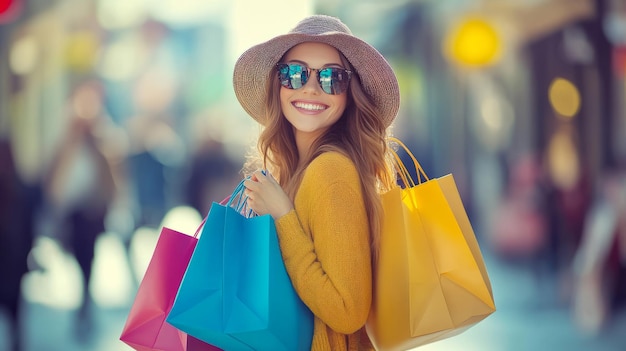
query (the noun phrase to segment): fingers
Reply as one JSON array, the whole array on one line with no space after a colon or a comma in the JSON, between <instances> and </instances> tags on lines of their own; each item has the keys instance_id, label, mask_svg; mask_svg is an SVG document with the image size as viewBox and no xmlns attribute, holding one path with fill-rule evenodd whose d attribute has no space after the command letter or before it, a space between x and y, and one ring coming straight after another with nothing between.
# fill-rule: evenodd
<instances>
[{"instance_id":1,"label":"fingers","mask_svg":"<svg viewBox=\"0 0 626 351\"><path fill-rule=\"evenodd\" d=\"M244 181L244 188L245 186L244 194L249 197L252 197L254 193L260 191L262 188L262 184L266 182L267 178L262 171L257 171L250 175L249 179Z\"/></svg>"},{"instance_id":2,"label":"fingers","mask_svg":"<svg viewBox=\"0 0 626 351\"><path fill-rule=\"evenodd\" d=\"M263 204L263 199L266 197L271 195L276 187L280 188L280 186L269 172L262 170L258 170L250 175L248 179L244 181L244 194L248 199L248 205L258 213L257 208Z\"/></svg>"},{"instance_id":3,"label":"fingers","mask_svg":"<svg viewBox=\"0 0 626 351\"><path fill-rule=\"evenodd\" d=\"M274 177L271 173L267 172L266 179L267 179L271 182L275 184L278 184L277 180Z\"/></svg>"},{"instance_id":4,"label":"fingers","mask_svg":"<svg viewBox=\"0 0 626 351\"><path fill-rule=\"evenodd\" d=\"M264 183L268 181L275 180L268 172L263 170L259 170L251 174L248 180L245 181L244 184L247 187L253 183L254 182L260 183Z\"/></svg>"},{"instance_id":5,"label":"fingers","mask_svg":"<svg viewBox=\"0 0 626 351\"><path fill-rule=\"evenodd\" d=\"M244 181L244 186L246 189L254 191L254 190L258 190L258 186L259 186L257 181L252 179L248 179Z\"/></svg>"},{"instance_id":6,"label":"fingers","mask_svg":"<svg viewBox=\"0 0 626 351\"><path fill-rule=\"evenodd\" d=\"M278 183L274 176L266 170L262 170L254 173L255 176L258 181L264 183L262 182L267 182L272 183L276 185L278 185Z\"/></svg>"},{"instance_id":7,"label":"fingers","mask_svg":"<svg viewBox=\"0 0 626 351\"><path fill-rule=\"evenodd\" d=\"M263 182L268 179L267 175L265 175L269 173L268 172L264 170L258 170L253 173L252 176L255 180L259 182Z\"/></svg>"},{"instance_id":8,"label":"fingers","mask_svg":"<svg viewBox=\"0 0 626 351\"><path fill-rule=\"evenodd\" d=\"M269 172L259 170L250 175L250 177L244 181L244 194L247 198L247 206L259 215L269 214L276 219L290 211L293 207L291 201L278 182Z\"/></svg>"}]
</instances>

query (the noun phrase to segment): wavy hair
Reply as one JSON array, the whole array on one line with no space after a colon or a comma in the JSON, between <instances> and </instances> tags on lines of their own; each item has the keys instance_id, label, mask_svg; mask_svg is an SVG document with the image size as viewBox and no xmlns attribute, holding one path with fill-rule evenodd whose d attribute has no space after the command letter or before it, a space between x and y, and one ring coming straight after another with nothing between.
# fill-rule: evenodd
<instances>
[{"instance_id":1,"label":"wavy hair","mask_svg":"<svg viewBox=\"0 0 626 351\"><path fill-rule=\"evenodd\" d=\"M377 108L370 97L362 88L359 78L346 58L340 53L342 64L353 72L348 91L346 108L342 117L314 142L307 158L301 162L297 149L293 147L295 140L292 126L284 116L280 105L280 91L281 87L274 70L269 71L266 88L266 122L257 141L256 151L246 164L245 169L249 172L262 167L269 170L276 178L293 202L305 169L314 158L325 152L334 151L344 154L354 162L360 178L370 230L370 242L373 260L377 260L381 231L382 206L379 193L389 190L395 182L395 173L387 142L388 130L377 113Z\"/></svg>"}]
</instances>

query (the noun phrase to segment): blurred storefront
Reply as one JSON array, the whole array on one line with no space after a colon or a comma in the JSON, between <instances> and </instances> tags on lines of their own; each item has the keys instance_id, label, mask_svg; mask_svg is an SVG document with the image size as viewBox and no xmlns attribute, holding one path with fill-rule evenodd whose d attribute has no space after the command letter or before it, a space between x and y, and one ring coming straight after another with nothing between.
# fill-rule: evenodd
<instances>
[{"instance_id":1,"label":"blurred storefront","mask_svg":"<svg viewBox=\"0 0 626 351\"><path fill-rule=\"evenodd\" d=\"M449 171L457 173L470 197L475 159L485 156L498 159L505 168L525 153L546 154L553 134L571 125L582 167L593 181L603 169L618 166L625 157L623 107L624 74L623 1L418 1L396 0L383 3L319 0L314 4L316 11L340 16L360 35L377 46L392 62L400 77L403 101L396 132L416 148L418 156L434 176ZM84 0L44 1L14 1L17 12L8 11L1 19L2 60L2 131L14 139L24 175L34 178L66 124L67 96L75 84L90 77L102 79L106 93L105 108L111 120L124 128L129 119L141 114L160 115L180 136L183 144L191 144L199 123L217 138L248 140L249 133L235 126L250 125L233 100L229 72L236 56L248 45L292 26L296 18L268 29L268 23L250 14L257 13L246 1L185 2L172 7L167 1L158 7L147 0L133 2ZM314 10L312 1L289 9L303 14ZM566 102L564 113L551 100L550 93ZM130 139L128 147L136 147Z\"/></svg>"},{"instance_id":2,"label":"blurred storefront","mask_svg":"<svg viewBox=\"0 0 626 351\"><path fill-rule=\"evenodd\" d=\"M626 2L617 0L471 1L406 1L398 0L379 5L354 1L318 1L318 9L338 15L382 50L399 74L403 101L395 133L409 143L430 176L454 173L483 246L505 261L526 266L539 276L549 275L555 303L572 306L575 321L584 332L595 333L610 319L611 309L624 304L626 255L624 248L626 208L619 198L626 195L625 147L624 43L626 39Z\"/></svg>"}]
</instances>

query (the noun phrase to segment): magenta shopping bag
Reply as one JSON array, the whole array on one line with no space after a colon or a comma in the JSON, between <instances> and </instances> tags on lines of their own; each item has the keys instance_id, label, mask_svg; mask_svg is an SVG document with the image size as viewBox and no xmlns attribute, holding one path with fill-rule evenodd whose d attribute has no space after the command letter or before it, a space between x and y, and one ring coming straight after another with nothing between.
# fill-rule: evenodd
<instances>
[{"instance_id":1,"label":"magenta shopping bag","mask_svg":"<svg viewBox=\"0 0 626 351\"><path fill-rule=\"evenodd\" d=\"M162 228L152 257L145 274L141 282L121 335L119 339L138 351L216 351L220 349L190 337L166 322L166 318L173 305L178 289L198 240L198 234L204 223L204 220L193 237L165 227Z\"/></svg>"}]
</instances>

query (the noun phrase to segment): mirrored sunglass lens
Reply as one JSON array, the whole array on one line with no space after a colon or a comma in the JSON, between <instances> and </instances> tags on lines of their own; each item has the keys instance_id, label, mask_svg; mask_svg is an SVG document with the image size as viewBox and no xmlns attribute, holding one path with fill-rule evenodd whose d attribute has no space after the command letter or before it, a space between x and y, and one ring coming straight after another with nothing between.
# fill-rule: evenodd
<instances>
[{"instance_id":1,"label":"mirrored sunglass lens","mask_svg":"<svg viewBox=\"0 0 626 351\"><path fill-rule=\"evenodd\" d=\"M277 66L278 68L278 76L280 83L283 87L290 88L291 88L291 86L289 74L289 69L288 65L282 64L281 64Z\"/></svg>"},{"instance_id":2,"label":"mirrored sunglass lens","mask_svg":"<svg viewBox=\"0 0 626 351\"><path fill-rule=\"evenodd\" d=\"M301 65L293 64L289 64L289 77L291 84L292 89L298 89L305 85L308 80L308 73L306 68Z\"/></svg>"},{"instance_id":3,"label":"mirrored sunglass lens","mask_svg":"<svg viewBox=\"0 0 626 351\"><path fill-rule=\"evenodd\" d=\"M329 94L334 94L333 89L333 75L332 68L326 68L319 71L319 82L321 87L323 91Z\"/></svg>"},{"instance_id":4,"label":"mirrored sunglass lens","mask_svg":"<svg viewBox=\"0 0 626 351\"><path fill-rule=\"evenodd\" d=\"M326 68L319 71L319 79L320 85L323 91L329 94L340 94L347 90L348 82L349 78L346 70L339 68Z\"/></svg>"}]
</instances>

